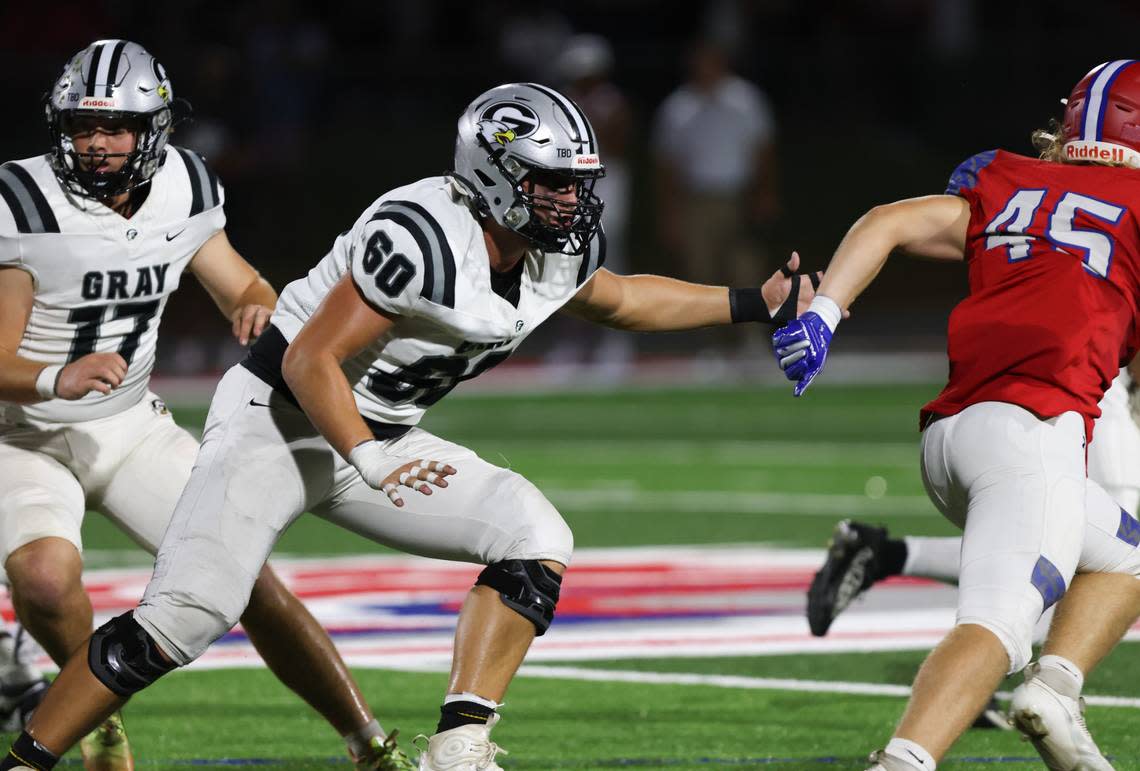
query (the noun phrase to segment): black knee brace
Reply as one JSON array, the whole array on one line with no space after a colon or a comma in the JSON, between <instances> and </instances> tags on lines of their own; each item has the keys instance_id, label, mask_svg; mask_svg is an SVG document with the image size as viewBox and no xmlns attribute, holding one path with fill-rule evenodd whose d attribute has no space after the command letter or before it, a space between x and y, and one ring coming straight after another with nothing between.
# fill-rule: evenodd
<instances>
[{"instance_id":1,"label":"black knee brace","mask_svg":"<svg viewBox=\"0 0 1140 771\"><path fill-rule=\"evenodd\" d=\"M178 667L166 659L152 639L133 617L133 612L127 612L110 620L94 632L89 642L88 663L93 675L110 690L122 697L128 697L148 686L163 675Z\"/></svg>"},{"instance_id":2,"label":"black knee brace","mask_svg":"<svg viewBox=\"0 0 1140 771\"><path fill-rule=\"evenodd\" d=\"M486 585L500 592L503 603L534 624L537 636L543 635L552 622L560 591L562 576L536 560L507 560L487 566L479 575L475 585Z\"/></svg>"}]
</instances>

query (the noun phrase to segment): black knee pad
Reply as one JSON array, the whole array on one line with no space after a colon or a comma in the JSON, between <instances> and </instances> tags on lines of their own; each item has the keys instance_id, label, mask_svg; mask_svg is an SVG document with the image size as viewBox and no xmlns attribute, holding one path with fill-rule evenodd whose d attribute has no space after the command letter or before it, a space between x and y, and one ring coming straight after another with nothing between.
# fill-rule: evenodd
<instances>
[{"instance_id":1,"label":"black knee pad","mask_svg":"<svg viewBox=\"0 0 1140 771\"><path fill-rule=\"evenodd\" d=\"M133 617L133 612L128 612L114 618L95 630L89 642L88 664L95 677L110 690L122 697L128 697L143 689L178 666L166 660L152 639Z\"/></svg>"},{"instance_id":2,"label":"black knee pad","mask_svg":"<svg viewBox=\"0 0 1140 771\"><path fill-rule=\"evenodd\" d=\"M537 636L543 635L552 622L560 591L562 576L536 560L506 560L487 566L479 575L475 585L486 585L500 592L503 603L534 624Z\"/></svg>"}]
</instances>

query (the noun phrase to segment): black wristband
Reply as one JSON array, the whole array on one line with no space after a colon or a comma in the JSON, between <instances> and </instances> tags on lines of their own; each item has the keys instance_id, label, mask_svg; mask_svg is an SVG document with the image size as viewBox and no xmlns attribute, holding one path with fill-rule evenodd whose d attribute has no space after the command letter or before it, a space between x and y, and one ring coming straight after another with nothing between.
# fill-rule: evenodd
<instances>
[{"instance_id":1,"label":"black wristband","mask_svg":"<svg viewBox=\"0 0 1140 771\"><path fill-rule=\"evenodd\" d=\"M732 323L759 322L770 323L772 318L760 288L729 288L730 315Z\"/></svg>"},{"instance_id":2,"label":"black wristband","mask_svg":"<svg viewBox=\"0 0 1140 771\"><path fill-rule=\"evenodd\" d=\"M55 768L59 758L37 742L24 730L17 738L11 747L7 755L0 759L0 769L12 769L29 767L36 770L45 771Z\"/></svg>"}]
</instances>

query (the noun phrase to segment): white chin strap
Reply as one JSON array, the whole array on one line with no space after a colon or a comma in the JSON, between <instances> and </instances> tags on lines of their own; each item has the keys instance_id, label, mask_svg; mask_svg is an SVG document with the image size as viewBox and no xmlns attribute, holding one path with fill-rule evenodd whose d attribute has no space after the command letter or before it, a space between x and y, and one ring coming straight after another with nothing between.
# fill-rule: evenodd
<instances>
[{"instance_id":1,"label":"white chin strap","mask_svg":"<svg viewBox=\"0 0 1140 771\"><path fill-rule=\"evenodd\" d=\"M1126 146L1107 142L1091 140L1073 140L1064 144L1063 151L1065 160L1071 162L1090 162L1106 164L1119 164L1132 168L1140 168L1140 152Z\"/></svg>"}]
</instances>

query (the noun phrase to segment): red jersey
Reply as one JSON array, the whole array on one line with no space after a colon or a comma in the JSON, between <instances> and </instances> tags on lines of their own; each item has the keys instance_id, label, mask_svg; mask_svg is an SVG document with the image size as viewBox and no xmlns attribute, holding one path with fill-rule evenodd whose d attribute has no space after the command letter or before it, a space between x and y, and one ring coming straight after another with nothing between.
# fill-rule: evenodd
<instances>
[{"instance_id":1,"label":"red jersey","mask_svg":"<svg viewBox=\"0 0 1140 771\"><path fill-rule=\"evenodd\" d=\"M1116 167L1066 164L1036 160L998 150L979 154L964 162L952 175L947 192L967 199L971 212L965 251L970 293L950 314L948 329L949 381L939 396L923 408L921 422L924 427L933 415L952 415L977 402L992 401L1014 403L1046 419L1072 410L1084 415L1087 439L1091 439L1093 422L1100 414L1098 403L1120 368L1137 353L1140 282L1140 171Z\"/></svg>"}]
</instances>

